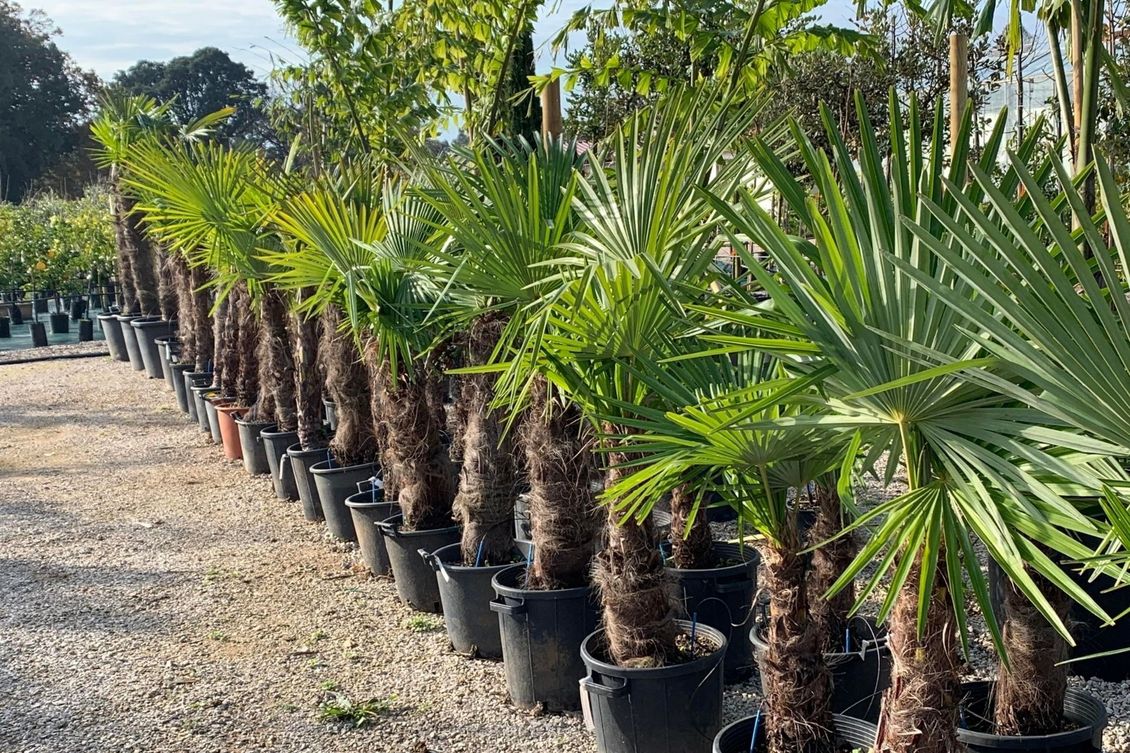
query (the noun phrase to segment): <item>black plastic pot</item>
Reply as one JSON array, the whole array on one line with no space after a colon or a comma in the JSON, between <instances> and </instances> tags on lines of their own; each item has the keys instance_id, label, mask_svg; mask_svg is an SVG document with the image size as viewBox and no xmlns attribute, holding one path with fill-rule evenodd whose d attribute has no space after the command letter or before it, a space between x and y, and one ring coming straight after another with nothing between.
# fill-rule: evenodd
<instances>
[{"instance_id":1,"label":"black plastic pot","mask_svg":"<svg viewBox=\"0 0 1130 753\"><path fill-rule=\"evenodd\" d=\"M193 385L190 390L195 406L197 420L202 432L209 435L211 434L211 427L207 411L207 398L214 397L219 394L215 387L208 385L203 386L199 385Z\"/></svg>"},{"instance_id":2,"label":"black plastic pot","mask_svg":"<svg viewBox=\"0 0 1130 753\"><path fill-rule=\"evenodd\" d=\"M724 664L724 674L727 682L739 681L749 677L753 670L753 646L745 637L747 630L743 627L754 623L755 598L757 591L757 569L760 563L760 555L753 547L734 544L716 543L713 550L719 561L735 563L711 569L680 569L667 567L667 575L674 585L675 598L680 607L680 616L688 619L697 618L699 623L708 625L719 631L727 638L728 646ZM740 636L736 641L733 634Z\"/></svg>"},{"instance_id":3,"label":"black plastic pot","mask_svg":"<svg viewBox=\"0 0 1130 753\"><path fill-rule=\"evenodd\" d=\"M23 324L24 317L20 306L15 303L10 303L8 309L9 313L9 317L14 324L19 325Z\"/></svg>"},{"instance_id":4,"label":"black plastic pot","mask_svg":"<svg viewBox=\"0 0 1130 753\"><path fill-rule=\"evenodd\" d=\"M497 613L508 692L513 703L521 708L532 708L540 704L548 711L555 712L578 709L580 705L579 681L587 674L580 653L581 644L598 624L598 603L595 592L588 587L554 590L526 590L526 565L515 565L496 574L492 583L496 596L489 608Z\"/></svg>"},{"instance_id":5,"label":"black plastic pot","mask_svg":"<svg viewBox=\"0 0 1130 753\"><path fill-rule=\"evenodd\" d=\"M607 658L606 638L603 629L591 633L582 644L581 654L589 673L580 684L585 717L591 719L599 753L708 753L722 724L723 666L727 640L721 632L700 623L693 628L698 640L710 641L718 647L708 655L683 663L654 668L627 668L614 665ZM692 623L679 619L678 626L687 633L692 632Z\"/></svg>"},{"instance_id":6,"label":"black plastic pot","mask_svg":"<svg viewBox=\"0 0 1130 753\"><path fill-rule=\"evenodd\" d=\"M0 338L6 339L11 337L10 323L11 321L9 317L5 316L0 316Z\"/></svg>"},{"instance_id":7,"label":"black plastic pot","mask_svg":"<svg viewBox=\"0 0 1130 753\"><path fill-rule=\"evenodd\" d=\"M462 565L461 543L455 543L440 548L430 553L423 551L419 552L435 571L446 629L454 651L477 658L496 659L503 657L498 617L491 611L490 604L494 597L492 582L495 575L514 563L489 566ZM515 560L520 556L515 551Z\"/></svg>"},{"instance_id":8,"label":"black plastic pot","mask_svg":"<svg viewBox=\"0 0 1130 753\"><path fill-rule=\"evenodd\" d=\"M76 322L84 318L87 311L87 303L80 297L75 297L70 304L70 319Z\"/></svg>"},{"instance_id":9,"label":"black plastic pot","mask_svg":"<svg viewBox=\"0 0 1130 753\"><path fill-rule=\"evenodd\" d=\"M70 316L65 312L50 313L51 334L65 334L69 333Z\"/></svg>"},{"instance_id":10,"label":"black plastic pot","mask_svg":"<svg viewBox=\"0 0 1130 753\"><path fill-rule=\"evenodd\" d=\"M156 337L155 341L157 345L160 362L161 362L162 374L170 390L174 390L171 367L172 366L170 344L176 342L175 336Z\"/></svg>"},{"instance_id":11,"label":"black plastic pot","mask_svg":"<svg viewBox=\"0 0 1130 753\"><path fill-rule=\"evenodd\" d=\"M89 342L94 340L93 320L87 319L81 319L78 322L79 326L78 335L79 342Z\"/></svg>"},{"instance_id":12,"label":"black plastic pot","mask_svg":"<svg viewBox=\"0 0 1130 753\"><path fill-rule=\"evenodd\" d=\"M107 342L112 359L119 361L128 361L128 355L120 325L115 314L98 314L97 319Z\"/></svg>"},{"instance_id":13,"label":"black plastic pot","mask_svg":"<svg viewBox=\"0 0 1130 753\"><path fill-rule=\"evenodd\" d=\"M288 462L294 474L296 486L302 505L304 518L312 522L324 520L322 508L318 493L310 467L319 462L329 459L331 454L327 447L308 450L303 450L298 442L287 448Z\"/></svg>"},{"instance_id":14,"label":"black plastic pot","mask_svg":"<svg viewBox=\"0 0 1130 753\"><path fill-rule=\"evenodd\" d=\"M246 471L251 475L263 475L270 472L265 448L260 436L262 430L273 425L269 422L249 422L237 417L235 421L240 435L240 445L242 449L242 460Z\"/></svg>"},{"instance_id":15,"label":"black plastic pot","mask_svg":"<svg viewBox=\"0 0 1130 753\"><path fill-rule=\"evenodd\" d=\"M128 360L133 368L139 371L144 370L145 367L138 344L137 339L132 326L132 322L143 318L139 316L118 314L116 318L118 322Z\"/></svg>"},{"instance_id":16,"label":"black plastic pot","mask_svg":"<svg viewBox=\"0 0 1130 753\"><path fill-rule=\"evenodd\" d=\"M1017 753L1102 753L1102 737L1108 721L1106 709L1097 698L1081 690L1069 687L1065 698L1064 716L1077 725L1075 729L1055 734L1039 736L999 736L986 731L991 727L993 688L995 683L982 681L962 684L962 698L959 709L958 741L971 753L988 753L992 751L1010 751Z\"/></svg>"},{"instance_id":17,"label":"black plastic pot","mask_svg":"<svg viewBox=\"0 0 1130 753\"><path fill-rule=\"evenodd\" d=\"M352 514L345 504L346 499L357 492L359 483L374 476L379 471L374 463L359 464L350 466L340 466L331 458L310 466L324 518L331 533L336 539L357 542L357 536L353 523Z\"/></svg>"},{"instance_id":18,"label":"black plastic pot","mask_svg":"<svg viewBox=\"0 0 1130 753\"><path fill-rule=\"evenodd\" d=\"M45 325L41 322L32 321L28 324L32 340L33 347L45 347L49 344Z\"/></svg>"},{"instance_id":19,"label":"black plastic pot","mask_svg":"<svg viewBox=\"0 0 1130 753\"><path fill-rule=\"evenodd\" d=\"M332 401L323 399L323 401L325 412L324 419L326 424L331 432L336 431L337 425L337 421L336 404Z\"/></svg>"},{"instance_id":20,"label":"black plastic pot","mask_svg":"<svg viewBox=\"0 0 1130 753\"><path fill-rule=\"evenodd\" d=\"M183 413L189 414L189 388L186 384L185 375L193 370L194 364L178 363L170 366L173 376L173 382L174 392L179 407Z\"/></svg>"},{"instance_id":21,"label":"black plastic pot","mask_svg":"<svg viewBox=\"0 0 1130 753\"><path fill-rule=\"evenodd\" d=\"M175 323L157 318L143 318L135 320L131 323L145 370L149 378L158 379L163 377L160 354L156 341L157 337L167 337L173 334L175 327Z\"/></svg>"},{"instance_id":22,"label":"black plastic pot","mask_svg":"<svg viewBox=\"0 0 1130 753\"><path fill-rule=\"evenodd\" d=\"M376 495L369 491L362 491L348 497L345 503L351 514L362 559L373 574L382 576L391 574L391 566L384 538L378 526L380 522L400 513L399 504L384 501L383 495L378 491Z\"/></svg>"},{"instance_id":23,"label":"black plastic pot","mask_svg":"<svg viewBox=\"0 0 1130 753\"><path fill-rule=\"evenodd\" d=\"M712 753L760 753L764 751L765 733L764 719L751 716L732 723L723 728L714 739ZM876 740L877 730L874 724L844 715L834 715L833 722L836 739L850 749L871 750ZM757 733L756 743L752 739L756 727Z\"/></svg>"},{"instance_id":24,"label":"black plastic pot","mask_svg":"<svg viewBox=\"0 0 1130 753\"><path fill-rule=\"evenodd\" d=\"M182 381L184 382L186 399L187 411L190 417L194 421L198 421L196 401L193 397L192 386L206 386L211 384L212 379L212 375L207 372L186 371L183 375Z\"/></svg>"},{"instance_id":25,"label":"black plastic pot","mask_svg":"<svg viewBox=\"0 0 1130 753\"><path fill-rule=\"evenodd\" d=\"M873 621L856 616L851 622L844 652L825 653L825 659L833 676L832 712L874 722L878 720L883 693L890 684L891 658L885 629L877 627ZM759 625L749 632L756 659L760 663L768 646L764 639L763 627Z\"/></svg>"},{"instance_id":26,"label":"black plastic pot","mask_svg":"<svg viewBox=\"0 0 1130 753\"><path fill-rule=\"evenodd\" d=\"M396 514L378 523L387 551L398 594L402 600L418 611L438 613L443 612L436 575L429 564L420 556L420 550L433 551L460 540L460 527L453 525L443 528L418 531L407 531L402 529L403 515Z\"/></svg>"},{"instance_id":27,"label":"black plastic pot","mask_svg":"<svg viewBox=\"0 0 1130 753\"><path fill-rule=\"evenodd\" d=\"M277 498L281 500L292 501L299 499L293 471L286 453L288 447L297 442L299 434L295 431L279 432L276 426L264 429L260 433L272 481Z\"/></svg>"},{"instance_id":28,"label":"black plastic pot","mask_svg":"<svg viewBox=\"0 0 1130 753\"><path fill-rule=\"evenodd\" d=\"M217 445L222 445L223 439L219 419L218 407L233 402L231 399L222 397L217 393L204 398L206 416L212 441Z\"/></svg>"}]
</instances>

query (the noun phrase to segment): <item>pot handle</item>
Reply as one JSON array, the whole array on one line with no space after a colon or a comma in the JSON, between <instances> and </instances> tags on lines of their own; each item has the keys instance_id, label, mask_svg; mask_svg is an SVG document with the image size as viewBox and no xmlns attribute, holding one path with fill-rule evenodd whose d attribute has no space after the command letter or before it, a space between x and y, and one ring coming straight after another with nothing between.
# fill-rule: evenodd
<instances>
[{"instance_id":1,"label":"pot handle","mask_svg":"<svg viewBox=\"0 0 1130 753\"><path fill-rule=\"evenodd\" d=\"M507 615L514 617L524 617L528 611L525 603L513 604L509 604L502 600L501 597L497 597L489 603L490 611L497 613Z\"/></svg>"},{"instance_id":2,"label":"pot handle","mask_svg":"<svg viewBox=\"0 0 1130 753\"><path fill-rule=\"evenodd\" d=\"M278 474L278 481L282 481L284 470L289 462L290 458L289 454L284 452L280 458L278 465L277 476Z\"/></svg>"},{"instance_id":3,"label":"pot handle","mask_svg":"<svg viewBox=\"0 0 1130 753\"><path fill-rule=\"evenodd\" d=\"M609 698L618 698L628 695L629 681L623 678L607 678L619 680L621 684L617 685L605 685L594 681L594 678L599 678L602 676L597 673L590 671L590 675L580 681L582 688L592 694Z\"/></svg>"},{"instance_id":4,"label":"pot handle","mask_svg":"<svg viewBox=\"0 0 1130 753\"><path fill-rule=\"evenodd\" d=\"M748 580L740 580L720 583L716 583L714 589L715 593L721 594L739 592L752 587L752 582Z\"/></svg>"},{"instance_id":5,"label":"pot handle","mask_svg":"<svg viewBox=\"0 0 1130 753\"><path fill-rule=\"evenodd\" d=\"M438 572L442 563L434 556L434 554L423 548L418 548L418 553L425 562L434 570Z\"/></svg>"},{"instance_id":6,"label":"pot handle","mask_svg":"<svg viewBox=\"0 0 1130 753\"><path fill-rule=\"evenodd\" d=\"M375 524L382 532L385 535L391 537L399 537L399 528L396 524L385 521L379 521Z\"/></svg>"}]
</instances>

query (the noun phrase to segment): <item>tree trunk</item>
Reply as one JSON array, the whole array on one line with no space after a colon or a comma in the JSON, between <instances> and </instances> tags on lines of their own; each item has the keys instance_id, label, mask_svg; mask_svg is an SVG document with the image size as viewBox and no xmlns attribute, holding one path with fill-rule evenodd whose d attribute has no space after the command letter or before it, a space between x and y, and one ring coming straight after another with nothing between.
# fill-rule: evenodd
<instances>
[{"instance_id":1,"label":"tree trunk","mask_svg":"<svg viewBox=\"0 0 1130 753\"><path fill-rule=\"evenodd\" d=\"M373 462L377 459L377 450L370 410L368 376L353 336L338 329L341 319L340 312L331 307L326 310L323 320L323 336L320 352L325 369L326 390L336 406L338 424L331 446L335 459L344 466Z\"/></svg>"},{"instance_id":2,"label":"tree trunk","mask_svg":"<svg viewBox=\"0 0 1130 753\"><path fill-rule=\"evenodd\" d=\"M679 569L706 569L715 567L717 561L714 553L712 536L705 507L700 508L691 520L696 498L691 489L681 485L672 490L670 506L671 520L669 538L674 566Z\"/></svg>"},{"instance_id":3,"label":"tree trunk","mask_svg":"<svg viewBox=\"0 0 1130 753\"><path fill-rule=\"evenodd\" d=\"M605 628L611 660L618 666L641 668L660 667L677 658L679 652L676 644L677 630L660 551L655 545L655 533L650 518L639 524L634 518L624 519L611 500L608 505L607 545L598 556L596 579L601 591ZM627 459L624 453L609 453L608 488L614 486L627 471L620 467ZM607 434L623 434L623 430L609 428Z\"/></svg>"},{"instance_id":4,"label":"tree trunk","mask_svg":"<svg viewBox=\"0 0 1130 753\"><path fill-rule=\"evenodd\" d=\"M295 363L287 326L288 318L286 300L283 293L272 285L266 291L263 303L263 329L267 345L268 357L267 361L274 400L274 418L280 432L294 431L297 427Z\"/></svg>"},{"instance_id":5,"label":"tree trunk","mask_svg":"<svg viewBox=\"0 0 1130 753\"><path fill-rule=\"evenodd\" d=\"M115 187L111 196L117 252L118 289L119 305L123 312L129 313L137 309L137 295L132 266L131 254L129 246L129 238L126 230L127 220L125 216L125 210L119 190Z\"/></svg>"},{"instance_id":6,"label":"tree trunk","mask_svg":"<svg viewBox=\"0 0 1130 753\"><path fill-rule=\"evenodd\" d=\"M604 518L595 502L594 489L597 476L593 460L591 431L575 406L554 401L545 378L537 377L531 387L530 400L523 423L522 436L526 457L533 556L527 579L527 588L550 590L584 586L589 580L594 545Z\"/></svg>"},{"instance_id":7,"label":"tree trunk","mask_svg":"<svg viewBox=\"0 0 1130 753\"><path fill-rule=\"evenodd\" d=\"M389 443L389 430L385 416L386 412L384 383L381 371L377 338L369 337L365 344L364 355L369 382L370 410L372 416L374 436L377 448L378 460L381 470L385 499L395 500L400 492L395 470L395 460Z\"/></svg>"},{"instance_id":8,"label":"tree trunk","mask_svg":"<svg viewBox=\"0 0 1130 753\"><path fill-rule=\"evenodd\" d=\"M155 316L160 314L158 275L155 252L152 244L142 228L138 215L133 210L137 202L125 193L118 193L123 217L122 227L130 260L130 266L138 305L141 314L145 316Z\"/></svg>"},{"instance_id":9,"label":"tree trunk","mask_svg":"<svg viewBox=\"0 0 1130 753\"><path fill-rule=\"evenodd\" d=\"M275 393L276 383L271 367L271 346L268 320L268 305L265 295L259 301L259 315L256 320L257 328L257 337L255 349L255 355L257 366L257 383L255 404L244 417L246 421L260 423L275 423Z\"/></svg>"},{"instance_id":10,"label":"tree trunk","mask_svg":"<svg viewBox=\"0 0 1130 753\"><path fill-rule=\"evenodd\" d=\"M211 297L208 291L203 288L211 278L211 273L204 267L199 264L190 268L190 281L194 311L192 320L195 328L194 336L196 343L195 371L200 372L207 371L214 347L214 337L210 312L211 306Z\"/></svg>"},{"instance_id":11,"label":"tree trunk","mask_svg":"<svg viewBox=\"0 0 1130 753\"><path fill-rule=\"evenodd\" d=\"M180 359L185 362L195 363L197 355L195 296L193 292L191 273L187 263L181 255L177 254L170 257L170 262L173 268L176 285L176 290L178 306L178 323L177 332L180 343Z\"/></svg>"},{"instance_id":12,"label":"tree trunk","mask_svg":"<svg viewBox=\"0 0 1130 753\"><path fill-rule=\"evenodd\" d=\"M230 309L231 311L230 296L227 296L217 304L213 320L213 354L212 358L213 370L213 377L212 386L219 390L221 397L228 399L234 399L234 393L232 389L232 378L226 360L228 337L232 336Z\"/></svg>"},{"instance_id":13,"label":"tree trunk","mask_svg":"<svg viewBox=\"0 0 1130 753\"><path fill-rule=\"evenodd\" d=\"M813 500L816 510L816 520L808 535L807 546L829 542L812 552L811 566L807 575L807 587L810 616L820 640L823 652L838 652L843 650L845 632L848 626L848 615L855 601L854 587L848 586L830 598L824 595L854 559L857 547L854 536L850 535L829 541L843 530L842 508L834 478L825 477L813 484Z\"/></svg>"},{"instance_id":14,"label":"tree trunk","mask_svg":"<svg viewBox=\"0 0 1130 753\"><path fill-rule=\"evenodd\" d=\"M325 438L323 426L324 408L322 397L323 373L319 366L318 350L320 321L317 317L304 313L295 313L290 320L293 329L296 391L296 418L300 444L304 450L325 447ZM310 288L298 292L299 304L314 294Z\"/></svg>"},{"instance_id":15,"label":"tree trunk","mask_svg":"<svg viewBox=\"0 0 1130 753\"><path fill-rule=\"evenodd\" d=\"M1064 704L1067 685L1067 668L1056 664L1068 659L1068 644L1022 593L1009 580L1005 585L1003 637L1008 664L1001 662L995 689L995 732L999 735L1048 735L1064 731ZM1033 571L1033 576L1041 592L1049 601L1057 614L1066 624L1071 605L1070 597Z\"/></svg>"},{"instance_id":16,"label":"tree trunk","mask_svg":"<svg viewBox=\"0 0 1130 753\"><path fill-rule=\"evenodd\" d=\"M442 441L443 425L434 407L437 402L442 403L439 390L443 379L426 363L417 363L411 377L401 369L394 381L386 363L381 365L380 383L384 386L384 419L387 427L390 452L393 459L395 477L399 486L398 500L404 515L404 525L409 530L424 530L451 525L453 488L449 457Z\"/></svg>"},{"instance_id":17,"label":"tree trunk","mask_svg":"<svg viewBox=\"0 0 1130 753\"><path fill-rule=\"evenodd\" d=\"M474 374L463 377L459 404L467 419L462 434L462 462L454 505L455 516L463 525L461 549L464 565L499 564L510 561L514 544L513 537L514 503L518 491L514 447L505 425L505 417L493 409L495 374ZM508 318L501 314L487 314L477 318L466 333L467 365L479 366L489 362Z\"/></svg>"},{"instance_id":18,"label":"tree trunk","mask_svg":"<svg viewBox=\"0 0 1130 753\"><path fill-rule=\"evenodd\" d=\"M223 304L223 322L222 337L216 337L216 368L220 381L216 382L223 397L235 401L237 394L239 363L240 316L238 312L241 290L237 287L232 289Z\"/></svg>"},{"instance_id":19,"label":"tree trunk","mask_svg":"<svg viewBox=\"0 0 1130 753\"><path fill-rule=\"evenodd\" d=\"M953 753L959 749L956 741L957 707L960 686L957 640L944 564L937 568L924 630L920 638L917 627L918 597L922 575L920 562L914 565L906 583L897 597L889 622L889 644L893 661L891 686L884 694L876 753ZM939 563L945 563L943 551L939 556Z\"/></svg>"},{"instance_id":20,"label":"tree trunk","mask_svg":"<svg viewBox=\"0 0 1130 753\"><path fill-rule=\"evenodd\" d=\"M249 408L253 407L257 400L259 388L259 324L256 319L250 297L245 285L241 282L238 287L240 292L229 313L237 319L238 337L234 344L238 362L238 372L236 378L236 400L238 405Z\"/></svg>"},{"instance_id":21,"label":"tree trunk","mask_svg":"<svg viewBox=\"0 0 1130 753\"><path fill-rule=\"evenodd\" d=\"M159 297L161 317L167 321L177 320L179 311L178 304L177 255L164 252L160 252L160 283Z\"/></svg>"},{"instance_id":22,"label":"tree trunk","mask_svg":"<svg viewBox=\"0 0 1130 753\"><path fill-rule=\"evenodd\" d=\"M799 554L800 546L794 525L791 540L764 547L764 589L770 596L767 639L768 648L763 661L761 678L765 702L767 739L769 753L833 753L837 750L832 732L830 705L831 691L831 676L824 659L820 629L810 617L805 558Z\"/></svg>"}]
</instances>

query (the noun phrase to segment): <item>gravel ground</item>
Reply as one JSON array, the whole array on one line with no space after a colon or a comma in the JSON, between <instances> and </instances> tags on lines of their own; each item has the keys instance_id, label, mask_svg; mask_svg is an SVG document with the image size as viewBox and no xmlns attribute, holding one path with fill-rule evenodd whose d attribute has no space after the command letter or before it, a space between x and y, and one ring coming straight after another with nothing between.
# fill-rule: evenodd
<instances>
[{"instance_id":1,"label":"gravel ground","mask_svg":"<svg viewBox=\"0 0 1130 753\"><path fill-rule=\"evenodd\" d=\"M420 618L397 600L393 583L365 576L354 550L328 540L321 525L305 524L296 505L276 501L266 478L249 478L239 464L229 463L179 411L164 384L103 358L0 366L0 744L2 753L86 753L308 751L426 752L596 751L578 716L532 715L508 706L501 664L460 658L450 652L440 617ZM1107 704L1112 723L1106 737L1107 753L1130 752L1130 683L1085 682ZM379 713L373 725L360 729L319 720L319 706L333 692L355 701L376 700ZM725 721L748 715L758 702L755 680L726 689ZM974 657L972 675L987 675L995 664L982 646Z\"/></svg>"},{"instance_id":2,"label":"gravel ground","mask_svg":"<svg viewBox=\"0 0 1130 753\"><path fill-rule=\"evenodd\" d=\"M109 353L108 346L104 340L68 343L37 348L11 349L3 349L4 341L0 339L0 365L34 359L65 357L70 358L82 355L105 355Z\"/></svg>"}]
</instances>

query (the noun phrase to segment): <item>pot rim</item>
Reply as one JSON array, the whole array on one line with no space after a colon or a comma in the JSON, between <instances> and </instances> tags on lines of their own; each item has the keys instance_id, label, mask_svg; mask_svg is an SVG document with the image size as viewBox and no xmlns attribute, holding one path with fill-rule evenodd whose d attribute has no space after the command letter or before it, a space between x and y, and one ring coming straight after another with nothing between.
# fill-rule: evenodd
<instances>
[{"instance_id":1,"label":"pot rim","mask_svg":"<svg viewBox=\"0 0 1130 753\"><path fill-rule=\"evenodd\" d=\"M509 563L498 565L479 565L481 566L456 564L455 561L448 562L440 557L440 553L449 550L454 550L460 552L462 544L458 542L453 544L448 544L433 551L429 554L440 562L446 570L453 572L476 572L480 573L489 572L497 572L508 568L520 563ZM517 547L513 547L514 553L521 554Z\"/></svg>"},{"instance_id":2,"label":"pot rim","mask_svg":"<svg viewBox=\"0 0 1130 753\"><path fill-rule=\"evenodd\" d=\"M394 534L387 534L384 524L389 524L396 529L396 538L404 538L442 533L458 532L461 528L457 523L450 526L439 528L426 529L415 531L401 531L398 524L403 521L403 513L397 513L379 522L378 526L384 535L392 536ZM390 521L396 520L397 524L391 524Z\"/></svg>"},{"instance_id":3,"label":"pot rim","mask_svg":"<svg viewBox=\"0 0 1130 753\"><path fill-rule=\"evenodd\" d=\"M749 557L745 561L735 564L709 568L678 568L671 565L664 565L665 569L681 576L710 575L714 576L734 574L738 575L753 568L755 572L761 561L761 554L750 544L735 544L727 542L714 542L711 547L717 552L720 547L730 547L743 551Z\"/></svg>"},{"instance_id":4,"label":"pot rim","mask_svg":"<svg viewBox=\"0 0 1130 753\"><path fill-rule=\"evenodd\" d=\"M827 662L840 661L856 658L862 658L874 652L880 652L886 649L888 645L888 633L878 633L879 628L873 619L857 615L849 619L853 628L861 622L867 625L875 639L868 642L860 651L844 652L827 652L823 654ZM757 623L750 629L749 638L755 649L765 651L768 647L767 639L764 635L765 624Z\"/></svg>"},{"instance_id":5,"label":"pot rim","mask_svg":"<svg viewBox=\"0 0 1130 753\"><path fill-rule=\"evenodd\" d=\"M1066 745L1099 738L1109 722L1109 715L1104 703L1094 695L1080 688L1067 687L1067 695L1076 697L1084 701L1093 702L1100 712L1097 719L1090 721L1082 718L1077 714L1072 714L1070 709L1065 708L1064 715L1067 719L1080 725L1073 729L1046 735L1002 735L972 730L958 725L957 730L958 738L960 742L989 744L993 741L1011 740L1018 750L1024 749L1027 744L1042 748L1046 746ZM961 691L964 695L974 690L992 693L996 680L961 682ZM959 703L959 708L963 708L963 704Z\"/></svg>"},{"instance_id":6,"label":"pot rim","mask_svg":"<svg viewBox=\"0 0 1130 753\"><path fill-rule=\"evenodd\" d=\"M372 502L370 492L358 492L346 498L345 505L352 509L365 510L374 509L379 507L386 506L399 509L399 502L391 502L383 500ZM369 501L354 500L354 497L365 496Z\"/></svg>"},{"instance_id":7,"label":"pot rim","mask_svg":"<svg viewBox=\"0 0 1130 753\"><path fill-rule=\"evenodd\" d=\"M550 600L574 597L591 593L593 588L589 585L560 589L527 589L509 585L499 580L512 571L516 574L520 569L524 573L527 567L525 563L511 565L499 571L492 579L492 585L497 595L526 601L533 600Z\"/></svg>"},{"instance_id":8,"label":"pot rim","mask_svg":"<svg viewBox=\"0 0 1130 753\"><path fill-rule=\"evenodd\" d=\"M326 476L337 475L343 473L355 471L362 468L377 468L377 463L363 463L346 466L337 465L327 468L318 468L323 464L332 462L336 464L337 460L324 460L309 466L309 471L315 475Z\"/></svg>"},{"instance_id":9,"label":"pot rim","mask_svg":"<svg viewBox=\"0 0 1130 753\"><path fill-rule=\"evenodd\" d=\"M131 326L137 329L150 328L154 327L156 325L166 325L171 324L171 320L166 320L159 317L141 317L131 322Z\"/></svg>"},{"instance_id":10,"label":"pot rim","mask_svg":"<svg viewBox=\"0 0 1130 753\"><path fill-rule=\"evenodd\" d=\"M268 437L273 439L292 434L297 438L298 433L297 430L289 431L272 431L269 429L263 429L260 434L266 438ZM277 423L273 425L277 428Z\"/></svg>"},{"instance_id":11,"label":"pot rim","mask_svg":"<svg viewBox=\"0 0 1130 753\"><path fill-rule=\"evenodd\" d=\"M657 679L687 675L712 667L715 669L721 667L728 645L727 639L720 631L700 622L694 628L697 634L704 632L720 645L709 654L683 663L653 668L625 668L604 661L593 656L589 647L604 636L605 628L599 628L588 635L581 643L581 656L587 668L597 670L600 674L620 678ZM687 633L692 629L692 622L676 618L675 623Z\"/></svg>"},{"instance_id":12,"label":"pot rim","mask_svg":"<svg viewBox=\"0 0 1130 753\"><path fill-rule=\"evenodd\" d=\"M315 448L305 450L301 448L301 443L297 442L287 447L287 454L304 460L308 457L312 457L315 453L323 456L329 447Z\"/></svg>"},{"instance_id":13,"label":"pot rim","mask_svg":"<svg viewBox=\"0 0 1130 753\"><path fill-rule=\"evenodd\" d=\"M273 425L273 422L269 421L247 421L237 416L234 420L238 425L254 427L255 426L266 426Z\"/></svg>"}]
</instances>

